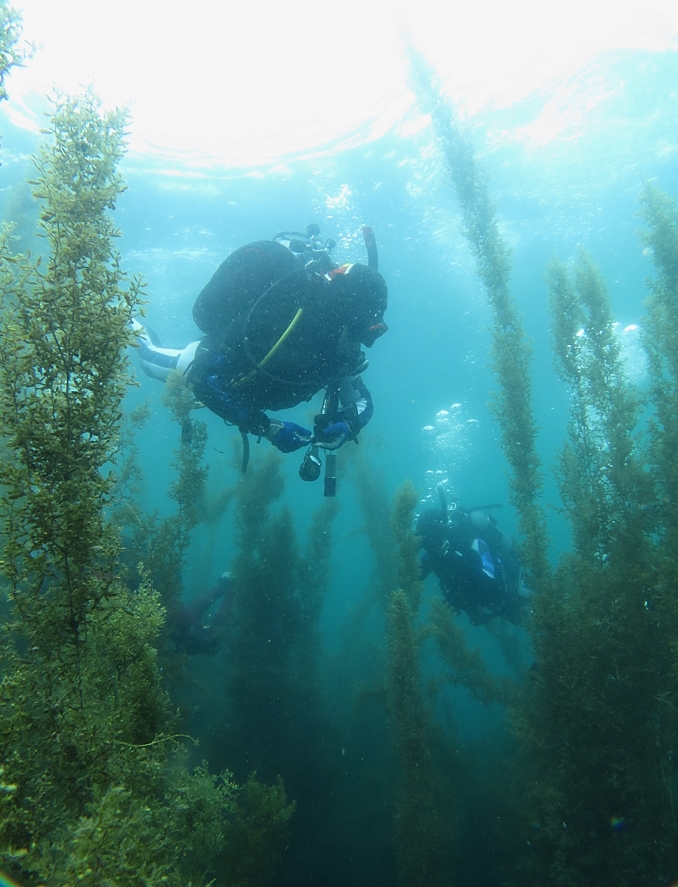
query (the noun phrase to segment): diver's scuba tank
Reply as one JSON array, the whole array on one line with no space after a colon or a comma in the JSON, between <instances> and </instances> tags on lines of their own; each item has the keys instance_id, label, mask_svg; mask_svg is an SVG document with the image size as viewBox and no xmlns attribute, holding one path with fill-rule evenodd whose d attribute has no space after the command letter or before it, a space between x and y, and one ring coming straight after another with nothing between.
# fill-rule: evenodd
<instances>
[{"instance_id":1,"label":"diver's scuba tank","mask_svg":"<svg viewBox=\"0 0 678 887\"><path fill-rule=\"evenodd\" d=\"M318 224L312 223L307 226L306 233L291 231L281 231L271 239L288 248L304 266L314 263L325 271L330 270L334 265L330 256L331 252L336 246L336 241L330 237L324 241ZM378 253L376 239L372 226L363 225L362 231L367 253L367 266L378 272Z\"/></svg>"},{"instance_id":2,"label":"diver's scuba tank","mask_svg":"<svg viewBox=\"0 0 678 887\"><path fill-rule=\"evenodd\" d=\"M324 273L334 267L330 254L336 245L336 241L329 237L325 242L321 236L319 225L314 223L307 226L306 234L294 231L281 231L271 239L287 248L304 267L315 265L320 272Z\"/></svg>"}]
</instances>

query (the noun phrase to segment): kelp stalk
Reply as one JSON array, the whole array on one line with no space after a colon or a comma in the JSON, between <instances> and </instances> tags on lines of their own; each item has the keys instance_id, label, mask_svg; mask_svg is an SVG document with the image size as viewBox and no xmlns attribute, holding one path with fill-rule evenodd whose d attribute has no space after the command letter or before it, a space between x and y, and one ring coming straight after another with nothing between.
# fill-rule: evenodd
<instances>
[{"instance_id":1,"label":"kelp stalk","mask_svg":"<svg viewBox=\"0 0 678 887\"><path fill-rule=\"evenodd\" d=\"M391 594L387 612L387 638L388 660L386 689L391 718L393 742L399 765L399 779L395 828L399 883L405 887L442 884L445 871L445 855L441 828L436 807L435 778L430 748L432 724L423 694L420 655L421 638L417 630L415 618L421 596L416 538L411 530L416 494L410 483L397 490L394 507L393 529L399 548L399 572L403 587Z\"/></svg>"},{"instance_id":2,"label":"kelp stalk","mask_svg":"<svg viewBox=\"0 0 678 887\"><path fill-rule=\"evenodd\" d=\"M512 471L510 479L511 500L519 512L522 559L536 587L546 589L550 575L546 522L539 499L543 484L536 444L537 431L532 403L530 373L531 349L526 339L521 319L509 288L511 265L510 252L500 233L484 174L477 162L470 139L459 121L454 106L444 98L432 72L421 56L410 49L410 61L413 84L423 110L430 114L462 212L462 230L476 261L479 276L485 286L494 316L492 331L492 367L500 386L493 405L501 427L503 449Z\"/></svg>"}]
</instances>

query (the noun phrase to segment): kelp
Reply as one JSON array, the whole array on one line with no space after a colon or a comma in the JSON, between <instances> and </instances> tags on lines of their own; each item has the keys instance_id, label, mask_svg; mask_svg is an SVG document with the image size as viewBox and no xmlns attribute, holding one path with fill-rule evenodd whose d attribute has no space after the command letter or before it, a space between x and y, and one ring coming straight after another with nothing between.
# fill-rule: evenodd
<instances>
[{"instance_id":1,"label":"kelp","mask_svg":"<svg viewBox=\"0 0 678 887\"><path fill-rule=\"evenodd\" d=\"M335 752L339 740L331 741L336 729L323 703L320 672L320 617L332 573L333 526L339 507L335 500L324 500L312 514L305 542L299 539L289 507L280 501L284 491L281 455L270 449L262 458L251 461L246 475L240 478L235 491L234 506L236 554L232 562L234 601L223 653L222 698L212 717L210 732L216 739L215 757L228 750L228 761L238 775L253 770L270 782L283 777L285 789L294 800L295 815L284 825L289 859L314 871L328 865L323 856L326 843L334 841L325 819L335 797L339 760ZM319 833L323 839L309 844L308 835Z\"/></svg>"},{"instance_id":2,"label":"kelp","mask_svg":"<svg viewBox=\"0 0 678 887\"><path fill-rule=\"evenodd\" d=\"M458 622L452 608L444 601L437 596L432 603L430 620L428 631L435 640L438 652L445 667L444 680L454 686L464 686L477 699L486 705L497 702L505 704L511 697L511 686L507 680L499 678L492 674L487 667L480 650L469 648L465 631Z\"/></svg>"},{"instance_id":3,"label":"kelp","mask_svg":"<svg viewBox=\"0 0 678 887\"><path fill-rule=\"evenodd\" d=\"M163 403L169 410L172 417L181 427L180 446L173 459L178 477L170 484L169 495L178 504L178 517L182 532L187 534L201 520L202 506L205 495L205 486L208 470L203 461L207 435L205 423L191 418L191 411L195 409L196 403L191 389L185 377L175 371L168 377L163 394Z\"/></svg>"},{"instance_id":4,"label":"kelp","mask_svg":"<svg viewBox=\"0 0 678 887\"><path fill-rule=\"evenodd\" d=\"M121 155L125 116L120 110L101 115L96 100L89 94L77 100L57 99L50 125L51 143L38 155L34 193L42 203L40 224L51 250L45 267L3 251L1 266L2 307L0 329L7 351L0 372L0 411L7 457L2 464L0 513L5 539L1 568L12 605L12 619L6 627L7 666L0 690L0 756L17 787L2 829L3 851L10 860L23 850L21 865L46 877L61 865L66 841L54 841L68 822L77 822L109 787L133 779L141 795L151 789L159 764L165 703L156 666L154 642L164 617L156 595L146 586L133 596L121 582L117 562L120 549L118 534L103 518L115 487L110 461L116 446L126 379L124 350L131 337L126 327L140 299L138 282L124 278L113 245L117 232L109 215L123 186L116 168Z\"/></svg>"},{"instance_id":5,"label":"kelp","mask_svg":"<svg viewBox=\"0 0 678 887\"><path fill-rule=\"evenodd\" d=\"M644 326L651 381L647 438L643 438L639 395L626 376L606 288L590 257L582 253L573 272L554 260L548 273L553 318L552 337L557 372L571 392L571 416L557 470L564 510L573 528L573 550L562 557L554 575L547 561L539 466L536 456L527 355L516 309L508 294L509 257L497 227L484 176L475 159L468 136L424 65L414 60L416 84L436 129L462 211L462 224L494 311L492 364L502 389L495 405L502 428L502 446L512 470L512 500L521 514L522 549L535 591L529 628L536 660L511 708L521 747L522 768L515 773L527 789L522 798L528 852L513 882L563 885L649 885L671 880L678 866L672 739L675 735L677 679L675 629L677 623L675 509L677 324L678 262L678 216L673 202L649 186L642 195L643 213L648 226L643 240L651 247L658 273L652 284Z\"/></svg>"},{"instance_id":6,"label":"kelp","mask_svg":"<svg viewBox=\"0 0 678 887\"><path fill-rule=\"evenodd\" d=\"M174 734L157 662L156 643L166 614L144 573L135 591L125 584L116 492L135 487L134 469L115 475L115 460L120 456L122 401L128 385L126 346L132 343L129 322L140 306L141 282L125 277L114 244L118 233L110 214L124 186L117 168L124 147L125 111L104 112L91 92L77 98L56 97L46 144L37 158L33 191L41 206L40 226L49 248L47 259L32 261L7 249L7 233L0 244L0 329L6 353L0 369L0 416L4 460L0 466L0 518L4 543L0 566L11 615L2 629L4 657L0 696L0 757L3 781L0 808L0 859L3 867L40 883L97 885L122 882L132 887L212 883L217 876L242 864L251 874L247 836L260 848L268 827L271 837L270 852L258 870L264 883L281 848L278 825L288 808L281 788L252 783L238 806L239 790L227 772L211 777L203 767L189 773L176 759L183 738Z\"/></svg>"},{"instance_id":7,"label":"kelp","mask_svg":"<svg viewBox=\"0 0 678 887\"><path fill-rule=\"evenodd\" d=\"M653 492L649 475L644 471L636 439L640 401L627 378L604 281L587 254L581 253L572 283L566 267L555 260L551 263L548 276L552 316L552 336L556 370L571 390L571 418L559 465L559 487L573 529L575 549L581 557L603 563L610 557L623 558L629 552L635 560L644 546L645 519L641 505L651 502Z\"/></svg>"},{"instance_id":8,"label":"kelp","mask_svg":"<svg viewBox=\"0 0 678 887\"><path fill-rule=\"evenodd\" d=\"M280 456L274 450L252 464L237 486L235 503L237 552L232 565L234 580L234 610L227 654L229 664L226 693L231 713L229 731L235 730L235 744L247 749L247 765L273 779L286 767L292 779L305 781L304 770L312 765L313 755L303 756L303 748L315 747L316 735L304 731L303 723L319 726L318 621L327 590L332 542L332 525L338 509L334 502L325 503L314 513L305 549L299 545L289 507L274 508L284 489Z\"/></svg>"},{"instance_id":9,"label":"kelp","mask_svg":"<svg viewBox=\"0 0 678 887\"><path fill-rule=\"evenodd\" d=\"M361 531L366 537L375 560L375 567L370 579L370 588L355 615L356 622L364 619L375 604L384 604L391 592L398 585L397 566L397 549L394 539L391 519L392 507L391 494L387 488L383 475L360 447L355 452L351 451L350 469L358 497L360 510L364 520Z\"/></svg>"},{"instance_id":10,"label":"kelp","mask_svg":"<svg viewBox=\"0 0 678 887\"><path fill-rule=\"evenodd\" d=\"M494 206L490 198L486 174L477 162L471 139L459 120L453 105L445 99L433 73L422 57L411 48L410 53L411 78L422 109L430 114L462 214L461 228L476 262L478 274L484 285L493 313L491 366L499 384L492 405L500 425L502 446L511 470L510 479L511 502L518 510L522 560L534 586L546 590L549 581L548 540L545 517L540 501L543 485L541 464L536 445L537 432L531 395L530 372L532 349L526 337L517 305L510 292L511 255L499 229Z\"/></svg>"},{"instance_id":11,"label":"kelp","mask_svg":"<svg viewBox=\"0 0 678 887\"><path fill-rule=\"evenodd\" d=\"M645 304L646 314L642 326L644 348L647 354L652 410L649 419L650 457L656 489L655 508L647 510L649 515L657 518L657 531L666 542L670 551L676 551L678 526L678 215L675 201L654 186L649 184L644 187L641 197L641 213L646 225L641 235L643 243L651 253L657 275L648 283L650 292Z\"/></svg>"},{"instance_id":12,"label":"kelp","mask_svg":"<svg viewBox=\"0 0 678 887\"><path fill-rule=\"evenodd\" d=\"M13 68L22 66L32 52L32 47L20 45L23 32L23 22L22 15L5 0L1 0L0 5L0 101L7 99L6 79Z\"/></svg>"},{"instance_id":13,"label":"kelp","mask_svg":"<svg viewBox=\"0 0 678 887\"><path fill-rule=\"evenodd\" d=\"M421 639L415 620L421 597L422 586L417 555L418 545L411 528L416 495L412 484L406 484L397 491L394 504L393 531L398 544L401 587L391 593L387 611L387 647L388 655L386 685L393 743L399 766L398 783L396 790L395 838L399 883L405 886L444 884L445 872L445 852L436 800L436 782L431 752L432 732L432 718L424 696L420 661Z\"/></svg>"},{"instance_id":14,"label":"kelp","mask_svg":"<svg viewBox=\"0 0 678 887\"><path fill-rule=\"evenodd\" d=\"M561 558L550 604L537 612L534 640L538 666L527 685L516 721L536 767L534 805L541 828L533 841L535 868L549 873L556 883L653 883L677 849L673 833L673 788L663 775L671 765L670 735L675 726L672 635L676 604L666 604L655 541L656 517L649 508L655 479L646 467L646 453L639 435L639 400L626 375L605 285L589 256L581 253L572 277L562 264L553 261L549 271L555 366L571 391L571 419L559 463L559 482L562 498L573 529L573 551Z\"/></svg>"}]
</instances>

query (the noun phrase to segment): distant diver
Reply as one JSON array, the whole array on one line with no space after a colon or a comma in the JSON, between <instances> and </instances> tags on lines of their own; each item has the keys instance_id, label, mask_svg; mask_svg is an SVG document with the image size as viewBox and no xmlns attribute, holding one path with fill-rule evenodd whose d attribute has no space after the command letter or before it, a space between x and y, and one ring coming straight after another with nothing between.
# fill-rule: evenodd
<instances>
[{"instance_id":1,"label":"distant diver","mask_svg":"<svg viewBox=\"0 0 678 887\"><path fill-rule=\"evenodd\" d=\"M527 602L529 593L521 582L521 566L511 538L498 529L496 520L486 512L491 506L468 509L455 505L447 507L441 494L441 507L424 509L416 522L416 532L421 538L421 567L422 579L433 572L439 580L440 587L448 603L456 610L465 612L473 625L485 624L496 616L515 624L521 623L521 611Z\"/></svg>"},{"instance_id":2,"label":"distant diver","mask_svg":"<svg viewBox=\"0 0 678 887\"><path fill-rule=\"evenodd\" d=\"M376 243L371 228L363 228L369 263L336 266L329 255L336 243L322 240L318 225L309 225L306 234L284 231L269 241L255 241L231 253L198 296L192 311L195 322L205 335L181 350L163 348L153 333L135 320L144 372L163 381L176 369L187 378L198 401L241 432L244 446L243 471L247 468L248 434L266 438L284 454L305 446L309 448L299 473L304 480L315 480L321 471L317 448L334 452L348 440L355 440L373 414L372 398L361 377L368 364L360 345L370 347L388 328L382 319L387 306L387 286L377 267ZM316 417L313 431L292 422L270 418L263 410L281 411L308 400L325 388L323 407Z\"/></svg>"},{"instance_id":3,"label":"distant diver","mask_svg":"<svg viewBox=\"0 0 678 887\"><path fill-rule=\"evenodd\" d=\"M230 573L224 573L214 585L189 603L178 607L168 613L167 624L169 639L175 652L182 652L188 655L202 654L213 655L217 653L220 647L224 631L233 607L233 598L232 579ZM222 599L219 607L209 620L205 619L206 615L220 597Z\"/></svg>"}]
</instances>

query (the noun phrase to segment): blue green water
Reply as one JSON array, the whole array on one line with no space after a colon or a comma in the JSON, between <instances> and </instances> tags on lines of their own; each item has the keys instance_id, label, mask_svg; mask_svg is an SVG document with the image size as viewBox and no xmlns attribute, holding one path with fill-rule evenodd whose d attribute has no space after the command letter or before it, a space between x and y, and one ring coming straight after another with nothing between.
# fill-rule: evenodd
<instances>
[{"instance_id":1,"label":"blue green water","mask_svg":"<svg viewBox=\"0 0 678 887\"><path fill-rule=\"evenodd\" d=\"M147 279L147 320L166 345L180 347L199 335L190 317L193 299L226 255L241 244L318 221L325 236L336 238L335 261L366 261L360 226L370 224L377 234L381 270L389 285L388 333L371 351L365 380L373 395L376 415L361 441L392 490L407 477L423 489L431 461L422 432L440 410L460 402L464 420L476 420L453 484L462 502L507 501L504 460L497 441L497 427L487 407L494 386L488 367L490 314L466 243L460 231L458 207L430 126L406 137L395 131L359 149L328 151L310 159L293 159L270 168L238 171L167 169L150 158L130 158L122 164L129 186L116 215L123 232L121 247L124 268ZM653 181L670 195L678 194L678 128L674 111L678 55L624 52L601 60L557 92L534 97L516 107L487 111L470 123L481 165L486 170L502 233L513 250L512 292L521 309L534 352L534 397L541 455L547 465L563 434L567 399L551 368L545 269L552 255L568 262L581 246L591 252L609 287L615 316L622 326L640 322L650 265L638 236L637 199L644 181ZM539 146L527 141L524 130L555 106L567 123L557 138ZM322 492L291 479L289 489L300 518ZM169 451L173 437L157 406L151 438ZM235 433L211 420L210 444L222 450ZM157 386L144 377L138 396L158 400ZM557 490L546 475L546 499L557 506ZM302 424L314 410L314 404L293 411ZM157 473L167 461L154 455L150 464ZM501 522L512 528L511 510L506 506ZM293 479L297 457L287 457ZM164 484L153 476L156 493ZM556 538L563 531L555 521Z\"/></svg>"},{"instance_id":2,"label":"blue green water","mask_svg":"<svg viewBox=\"0 0 678 887\"><path fill-rule=\"evenodd\" d=\"M336 262L366 261L361 226L371 224L377 237L380 269L389 285L388 332L369 353L370 365L364 377L375 402L374 418L361 437L360 447L389 497L408 478L424 496L431 490L430 471L439 471L462 505L503 502L499 523L509 534L516 531L516 517L508 501L507 470L489 404L495 384L488 366L490 313L468 247L459 229L459 210L430 126L404 128L418 113L414 107L404 125L359 148L319 150L314 157L290 158L271 167L242 170L172 167L150 157L129 156L121 165L129 186L116 211L123 269L147 280L146 320L167 346L181 347L199 335L190 315L194 298L227 254L242 244L317 221L324 236L336 239ZM559 497L551 470L567 421L567 394L554 375L551 358L545 268L552 255L568 262L581 246L590 252L605 277L620 328L641 323L650 263L638 235L637 201L642 185L648 181L678 199L678 53L635 53L605 57L565 85L510 108L487 109L468 121L505 238L513 252L512 289L533 348L533 392L545 478L544 497L556 554L569 546L568 528L558 515ZM329 672L350 615L364 596L374 565L354 484L341 479L337 495L342 504L322 620L324 665ZM139 436L143 508L169 514L174 506L167 496L178 433L160 402L160 386L134 369L140 386L130 391L127 407L150 400L153 418ZM219 526L195 530L183 578L186 599L203 590L230 564L235 552L231 519L228 515ZM500 716L457 692L447 697L440 723L470 744L492 735ZM210 489L236 484L238 433L213 416L201 415L209 430ZM3 191L6 215L18 183L30 175L26 159L34 140L0 117L3 139ZM322 484L303 484L296 475L300 457L296 453L285 457L286 500L301 535L322 495ZM540 144L528 140L526 130L540 117L557 112L566 122L556 138ZM480 645L494 671L507 671L498 648L483 628L466 627L472 642ZM377 616L365 637L365 666L383 654L382 625ZM448 430L442 447L432 448L437 413L453 406L454 432ZM319 404L315 401L290 411L296 422L308 425ZM341 878L353 876L354 864L344 861ZM350 757L354 749L338 746L335 754ZM429 594L437 594L433 577L426 583ZM197 719L209 731L209 716ZM372 878L380 866L372 859Z\"/></svg>"}]
</instances>

